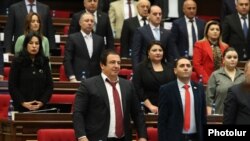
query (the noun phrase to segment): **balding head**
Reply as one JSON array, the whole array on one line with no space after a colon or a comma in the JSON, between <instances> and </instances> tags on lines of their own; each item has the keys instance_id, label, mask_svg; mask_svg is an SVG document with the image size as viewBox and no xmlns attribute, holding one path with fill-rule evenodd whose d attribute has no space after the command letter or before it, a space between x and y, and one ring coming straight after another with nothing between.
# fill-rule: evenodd
<instances>
[{"instance_id":1,"label":"balding head","mask_svg":"<svg viewBox=\"0 0 250 141\"><path fill-rule=\"evenodd\" d=\"M150 7L149 18L150 23L156 27L160 25L162 18L162 12L160 7L156 5L154 5Z\"/></svg>"},{"instance_id":2,"label":"balding head","mask_svg":"<svg viewBox=\"0 0 250 141\"><path fill-rule=\"evenodd\" d=\"M184 15L188 17L190 19L194 18L196 15L197 9L197 5L195 1L193 0L186 0L185 2L184 0L183 7L183 11Z\"/></svg>"}]
</instances>

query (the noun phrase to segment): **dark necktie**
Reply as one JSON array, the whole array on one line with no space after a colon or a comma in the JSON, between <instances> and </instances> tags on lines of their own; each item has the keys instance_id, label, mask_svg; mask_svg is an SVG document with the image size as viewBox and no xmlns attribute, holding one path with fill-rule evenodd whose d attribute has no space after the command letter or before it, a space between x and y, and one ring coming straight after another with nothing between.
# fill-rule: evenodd
<instances>
[{"instance_id":1,"label":"dark necktie","mask_svg":"<svg viewBox=\"0 0 250 141\"><path fill-rule=\"evenodd\" d=\"M30 9L29 13L33 12L33 8L34 4L28 4L30 5Z\"/></svg>"},{"instance_id":2,"label":"dark necktie","mask_svg":"<svg viewBox=\"0 0 250 141\"><path fill-rule=\"evenodd\" d=\"M189 85L185 84L183 87L185 90L185 98L184 113L184 127L183 127L185 131L188 131L190 128L190 123L191 115L190 117L191 111L191 106L190 102L191 98L190 99Z\"/></svg>"},{"instance_id":3,"label":"dark necktie","mask_svg":"<svg viewBox=\"0 0 250 141\"><path fill-rule=\"evenodd\" d=\"M133 17L132 16L131 4L131 0L128 0L128 6L129 18Z\"/></svg>"},{"instance_id":4,"label":"dark necktie","mask_svg":"<svg viewBox=\"0 0 250 141\"><path fill-rule=\"evenodd\" d=\"M222 55L221 51L218 45L216 44L212 44L213 57L214 61L214 70L216 70L220 68L221 67Z\"/></svg>"},{"instance_id":5,"label":"dark necktie","mask_svg":"<svg viewBox=\"0 0 250 141\"><path fill-rule=\"evenodd\" d=\"M193 22L195 21L192 19L190 21L191 25L192 33L193 44L197 41L196 34Z\"/></svg>"},{"instance_id":6,"label":"dark necktie","mask_svg":"<svg viewBox=\"0 0 250 141\"><path fill-rule=\"evenodd\" d=\"M247 17L246 16L242 16L243 22L243 31L245 38L247 38L248 30L247 24L246 21Z\"/></svg>"},{"instance_id":7,"label":"dark necktie","mask_svg":"<svg viewBox=\"0 0 250 141\"><path fill-rule=\"evenodd\" d=\"M116 88L116 82L111 82L107 79L105 80L111 85L113 90L113 94L115 109L115 114L116 122L115 129L115 133L118 138L121 138L124 132L123 121L122 108L120 99L119 94Z\"/></svg>"},{"instance_id":8,"label":"dark necktie","mask_svg":"<svg viewBox=\"0 0 250 141\"><path fill-rule=\"evenodd\" d=\"M143 26L144 26L148 23L146 23L147 18L146 17L142 17L143 22Z\"/></svg>"}]
</instances>

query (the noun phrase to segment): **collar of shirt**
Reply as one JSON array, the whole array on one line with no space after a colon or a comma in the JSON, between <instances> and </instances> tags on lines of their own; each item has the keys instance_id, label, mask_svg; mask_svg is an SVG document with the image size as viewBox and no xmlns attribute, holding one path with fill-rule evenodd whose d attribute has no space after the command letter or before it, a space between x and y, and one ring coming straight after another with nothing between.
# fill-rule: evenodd
<instances>
[{"instance_id":1,"label":"collar of shirt","mask_svg":"<svg viewBox=\"0 0 250 141\"><path fill-rule=\"evenodd\" d=\"M152 31L156 29L154 28L158 28L160 31L160 25L156 27L150 23L149 24L149 25Z\"/></svg>"},{"instance_id":2,"label":"collar of shirt","mask_svg":"<svg viewBox=\"0 0 250 141\"><path fill-rule=\"evenodd\" d=\"M87 10L85 11L88 13L93 14L95 22L96 24L97 22L97 11L96 11L93 13L92 13Z\"/></svg>"},{"instance_id":3,"label":"collar of shirt","mask_svg":"<svg viewBox=\"0 0 250 141\"><path fill-rule=\"evenodd\" d=\"M238 14L239 18L242 20L243 20L242 17L245 17L239 13ZM245 15L246 19L247 22L248 20L248 15L249 14Z\"/></svg>"},{"instance_id":4,"label":"collar of shirt","mask_svg":"<svg viewBox=\"0 0 250 141\"><path fill-rule=\"evenodd\" d=\"M110 80L102 71L101 76L102 78L105 83L107 83L106 80L106 79ZM119 77L117 77L117 81L115 82L119 82ZM111 80L111 82L112 82L112 81Z\"/></svg>"},{"instance_id":5,"label":"collar of shirt","mask_svg":"<svg viewBox=\"0 0 250 141\"><path fill-rule=\"evenodd\" d=\"M25 0L25 4L26 6L30 6L31 3L27 0ZM34 5L32 6L36 6L36 2L37 4L36 0L34 0L32 4Z\"/></svg>"},{"instance_id":6,"label":"collar of shirt","mask_svg":"<svg viewBox=\"0 0 250 141\"><path fill-rule=\"evenodd\" d=\"M186 23L190 23L191 18L190 20L188 17L184 16L185 18ZM195 16L192 20L193 20L193 23L197 23L196 22Z\"/></svg>"},{"instance_id":7,"label":"collar of shirt","mask_svg":"<svg viewBox=\"0 0 250 141\"><path fill-rule=\"evenodd\" d=\"M85 33L85 32L81 30L81 32L84 38L87 37L92 37L92 33L88 34Z\"/></svg>"},{"instance_id":8,"label":"collar of shirt","mask_svg":"<svg viewBox=\"0 0 250 141\"><path fill-rule=\"evenodd\" d=\"M179 90L184 88L183 87L184 85L186 85L177 78L177 83ZM190 87L188 88L192 88L191 83L189 80L188 84Z\"/></svg>"}]
</instances>

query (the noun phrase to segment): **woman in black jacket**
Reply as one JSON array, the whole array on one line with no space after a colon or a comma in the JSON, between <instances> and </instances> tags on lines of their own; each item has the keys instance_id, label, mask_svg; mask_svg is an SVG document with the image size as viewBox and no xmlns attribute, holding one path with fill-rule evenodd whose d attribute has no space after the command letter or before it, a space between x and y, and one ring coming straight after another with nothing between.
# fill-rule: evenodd
<instances>
[{"instance_id":1,"label":"woman in black jacket","mask_svg":"<svg viewBox=\"0 0 250 141\"><path fill-rule=\"evenodd\" d=\"M15 59L14 57L11 67L9 78L9 90L12 100L13 98L13 103L15 111L23 112L28 111L38 110L43 108L49 100L53 92L53 82L51 72L49 65L49 59L45 56L43 52L42 41L41 37L38 33L34 32L29 32L25 37L23 45L23 49Z\"/></svg>"}]
</instances>

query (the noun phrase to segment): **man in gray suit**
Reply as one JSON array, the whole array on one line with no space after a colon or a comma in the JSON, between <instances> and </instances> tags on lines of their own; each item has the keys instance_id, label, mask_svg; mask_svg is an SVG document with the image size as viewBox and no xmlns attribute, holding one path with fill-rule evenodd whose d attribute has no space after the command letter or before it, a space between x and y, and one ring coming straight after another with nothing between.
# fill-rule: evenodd
<instances>
[{"instance_id":1,"label":"man in gray suit","mask_svg":"<svg viewBox=\"0 0 250 141\"><path fill-rule=\"evenodd\" d=\"M119 74L121 60L119 55L113 50L105 50L101 56L100 64L102 71L101 75L96 76L82 81L78 90L76 93L76 99L74 106L73 119L73 123L75 131L76 136L79 141L132 141L132 132L131 117L139 137L139 141L146 141L147 136L144 116L141 110L139 110L140 105L137 97L135 93L135 89L130 81L118 77L118 72ZM118 112L120 114L118 117Z\"/></svg>"},{"instance_id":2,"label":"man in gray suit","mask_svg":"<svg viewBox=\"0 0 250 141\"><path fill-rule=\"evenodd\" d=\"M64 65L66 74L71 82L79 81L83 78L87 78L100 74L100 65L99 67L100 56L105 47L104 46L104 41L102 37L93 33L92 33L94 22L94 18L92 14L88 13L85 13L81 15L81 17L79 23L81 27L81 31L71 34L70 34L66 43L65 53L64 58Z\"/></svg>"},{"instance_id":3,"label":"man in gray suit","mask_svg":"<svg viewBox=\"0 0 250 141\"><path fill-rule=\"evenodd\" d=\"M10 53L14 53L14 46L13 46L16 40L20 35L24 34L24 27L26 15L30 12L35 12L39 14L41 18L43 33L48 39L49 41L50 48L54 48L56 47L55 42L55 35L51 17L50 12L50 8L46 5L41 3L36 0L24 0L10 6L9 11L8 17L6 25L4 32L4 46L6 50L6 52ZM14 42L12 42L12 39L14 35Z\"/></svg>"}]
</instances>

